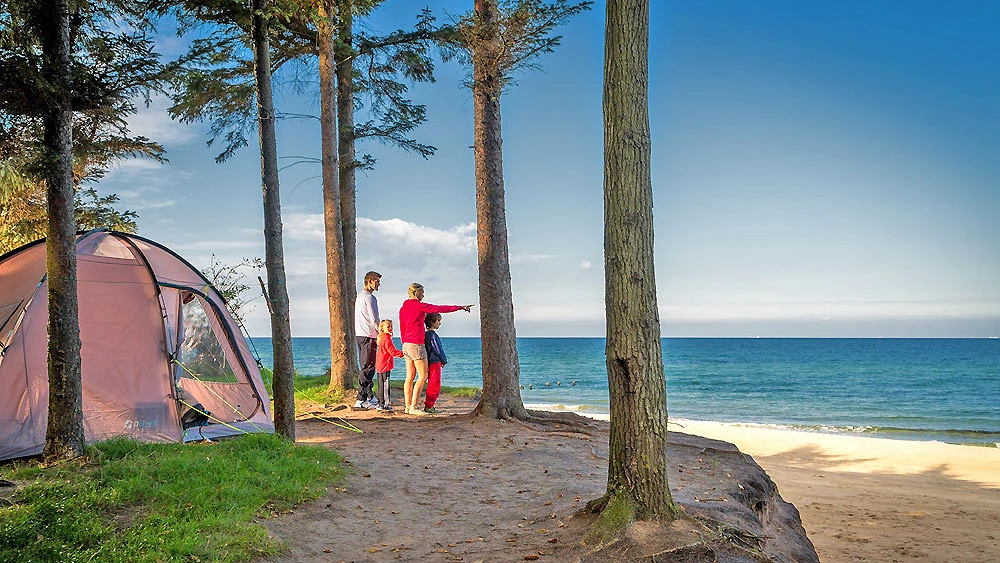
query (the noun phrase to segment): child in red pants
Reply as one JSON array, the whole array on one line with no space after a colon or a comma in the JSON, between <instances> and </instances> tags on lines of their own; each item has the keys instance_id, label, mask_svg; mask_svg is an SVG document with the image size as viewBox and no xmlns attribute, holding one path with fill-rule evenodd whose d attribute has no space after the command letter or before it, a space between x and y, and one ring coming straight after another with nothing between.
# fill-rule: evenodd
<instances>
[{"instance_id":1,"label":"child in red pants","mask_svg":"<svg viewBox=\"0 0 1000 563\"><path fill-rule=\"evenodd\" d=\"M438 410L433 407L440 394L441 382L441 368L448 363L440 338L435 331L441 326L442 316L438 313L428 313L425 318L425 345L428 357L428 383L426 392L424 413L433 414L440 414Z\"/></svg>"}]
</instances>

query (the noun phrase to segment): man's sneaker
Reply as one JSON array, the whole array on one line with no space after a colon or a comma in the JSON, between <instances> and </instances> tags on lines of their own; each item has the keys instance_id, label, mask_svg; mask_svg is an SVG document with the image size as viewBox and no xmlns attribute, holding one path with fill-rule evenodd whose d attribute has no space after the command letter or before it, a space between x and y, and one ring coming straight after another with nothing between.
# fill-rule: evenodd
<instances>
[{"instance_id":1,"label":"man's sneaker","mask_svg":"<svg viewBox=\"0 0 1000 563\"><path fill-rule=\"evenodd\" d=\"M373 397L367 401L368 405L368 408L376 408L378 405L378 400L374 397Z\"/></svg>"},{"instance_id":2,"label":"man's sneaker","mask_svg":"<svg viewBox=\"0 0 1000 563\"><path fill-rule=\"evenodd\" d=\"M428 413L418 407L410 407L409 414L414 415L422 416L426 416Z\"/></svg>"},{"instance_id":3,"label":"man's sneaker","mask_svg":"<svg viewBox=\"0 0 1000 563\"><path fill-rule=\"evenodd\" d=\"M367 401L357 400L354 405L354 409L363 410L368 410Z\"/></svg>"},{"instance_id":4,"label":"man's sneaker","mask_svg":"<svg viewBox=\"0 0 1000 563\"><path fill-rule=\"evenodd\" d=\"M433 407L429 407L424 409L424 412L428 414L441 414L441 411L440 411Z\"/></svg>"}]
</instances>

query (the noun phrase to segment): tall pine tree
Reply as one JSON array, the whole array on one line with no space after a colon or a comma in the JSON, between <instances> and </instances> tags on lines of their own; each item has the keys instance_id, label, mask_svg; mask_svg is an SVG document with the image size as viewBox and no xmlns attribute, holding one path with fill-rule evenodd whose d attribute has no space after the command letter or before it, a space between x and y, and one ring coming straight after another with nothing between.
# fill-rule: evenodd
<instances>
[{"instance_id":1,"label":"tall pine tree","mask_svg":"<svg viewBox=\"0 0 1000 563\"><path fill-rule=\"evenodd\" d=\"M474 0L474 13L463 18L456 27L456 32L444 43L446 58L454 57L472 68L471 88L474 102L476 193L483 392L474 413L494 418L534 419L557 418L549 413L528 413L520 396L520 370L517 353L506 219L501 124L501 96L513 72L530 66L540 54L552 51L559 43L561 37L550 35L555 28L572 16L589 8L590 2L570 4L563 0L549 4L536 0L520 0L500 2L496 0Z\"/></svg>"},{"instance_id":2,"label":"tall pine tree","mask_svg":"<svg viewBox=\"0 0 1000 563\"><path fill-rule=\"evenodd\" d=\"M591 509L602 510L606 533L617 533L632 519L650 520L674 518L680 513L672 498L667 479L667 405L654 271L652 193L650 166L650 131L648 115L648 0L611 0L607 1L603 112L604 117L605 295L607 330L606 358L608 374L611 418L608 483L605 496L589 505Z\"/></svg>"}]
</instances>

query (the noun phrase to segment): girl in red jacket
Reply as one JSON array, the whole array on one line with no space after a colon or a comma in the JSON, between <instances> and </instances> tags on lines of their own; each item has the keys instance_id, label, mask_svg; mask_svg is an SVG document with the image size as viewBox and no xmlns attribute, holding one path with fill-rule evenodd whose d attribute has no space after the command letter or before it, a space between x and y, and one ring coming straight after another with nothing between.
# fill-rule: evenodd
<instances>
[{"instance_id":1,"label":"girl in red jacket","mask_svg":"<svg viewBox=\"0 0 1000 563\"><path fill-rule=\"evenodd\" d=\"M387 319L380 322L378 326L379 332L377 338L377 345L375 366L378 378L377 399L376 411L393 413L390 403L389 388L389 378L394 365L394 357L403 357L402 351L396 349L392 340L393 328L393 322Z\"/></svg>"}]
</instances>

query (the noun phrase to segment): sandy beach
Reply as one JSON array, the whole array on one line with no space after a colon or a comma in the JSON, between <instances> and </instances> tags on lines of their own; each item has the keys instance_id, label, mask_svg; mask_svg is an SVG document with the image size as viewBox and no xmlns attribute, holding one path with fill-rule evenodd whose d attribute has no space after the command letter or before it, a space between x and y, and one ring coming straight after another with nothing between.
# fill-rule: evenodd
<instances>
[{"instance_id":1,"label":"sandy beach","mask_svg":"<svg viewBox=\"0 0 1000 563\"><path fill-rule=\"evenodd\" d=\"M604 430L588 438L551 435L496 421L471 421L455 416L417 417L342 410L337 412L366 432L354 433L306 417L298 427L301 442L327 445L344 453L354 471L343 487L266 525L292 549L281 561L391 561L395 560L486 561L520 560L522 553L543 553L543 561L576 561L581 551L571 547L583 531L573 525L575 511L588 499L601 495L606 485L607 422L599 422ZM870 562L994 562L1000 560L1000 449L785 430L762 426L682 421L672 423L671 430L734 443L767 471L784 499L799 508L804 526L823 563ZM437 405L448 415L465 414L474 404L469 400L447 399ZM425 515L429 526L415 531L409 523Z\"/></svg>"},{"instance_id":2,"label":"sandy beach","mask_svg":"<svg viewBox=\"0 0 1000 563\"><path fill-rule=\"evenodd\" d=\"M783 498L798 507L805 528L823 563L872 562L1000 562L1000 449L787 430L759 426L690 421L678 421L670 429L731 442L761 465L776 483Z\"/></svg>"}]
</instances>

